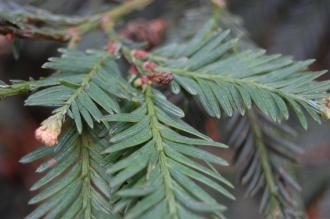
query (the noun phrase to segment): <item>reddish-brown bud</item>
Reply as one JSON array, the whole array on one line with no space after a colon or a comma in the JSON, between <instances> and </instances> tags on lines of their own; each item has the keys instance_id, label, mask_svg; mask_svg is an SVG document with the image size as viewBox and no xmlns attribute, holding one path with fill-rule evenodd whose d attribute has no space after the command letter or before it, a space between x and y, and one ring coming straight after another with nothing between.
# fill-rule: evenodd
<instances>
[{"instance_id":1,"label":"reddish-brown bud","mask_svg":"<svg viewBox=\"0 0 330 219\"><path fill-rule=\"evenodd\" d=\"M121 45L112 41L109 41L107 45L107 52L108 50L109 54L114 55L118 53L120 49L121 46L119 46Z\"/></svg>"},{"instance_id":2,"label":"reddish-brown bud","mask_svg":"<svg viewBox=\"0 0 330 219\"><path fill-rule=\"evenodd\" d=\"M148 84L151 84L152 83L151 79L147 76L143 76L138 78L133 82L135 83L133 83L135 87L142 87Z\"/></svg>"},{"instance_id":3,"label":"reddish-brown bud","mask_svg":"<svg viewBox=\"0 0 330 219\"><path fill-rule=\"evenodd\" d=\"M130 75L131 74L136 75L138 71L137 67L135 66L137 65L131 65L128 71Z\"/></svg>"},{"instance_id":4,"label":"reddish-brown bud","mask_svg":"<svg viewBox=\"0 0 330 219\"><path fill-rule=\"evenodd\" d=\"M174 78L174 77L173 73L169 72L165 72L167 73L164 73L162 78L160 82L161 84L166 85L170 83Z\"/></svg>"},{"instance_id":5,"label":"reddish-brown bud","mask_svg":"<svg viewBox=\"0 0 330 219\"><path fill-rule=\"evenodd\" d=\"M150 80L148 76L142 76L141 79L142 85L148 84L148 83Z\"/></svg>"},{"instance_id":6,"label":"reddish-brown bud","mask_svg":"<svg viewBox=\"0 0 330 219\"><path fill-rule=\"evenodd\" d=\"M143 68L150 71L154 70L154 67L155 69L158 65L155 63L149 61L145 61L144 63L143 61Z\"/></svg>"},{"instance_id":7,"label":"reddish-brown bud","mask_svg":"<svg viewBox=\"0 0 330 219\"><path fill-rule=\"evenodd\" d=\"M131 56L135 58L146 58L149 54L150 53L144 50L134 50L131 52Z\"/></svg>"}]
</instances>

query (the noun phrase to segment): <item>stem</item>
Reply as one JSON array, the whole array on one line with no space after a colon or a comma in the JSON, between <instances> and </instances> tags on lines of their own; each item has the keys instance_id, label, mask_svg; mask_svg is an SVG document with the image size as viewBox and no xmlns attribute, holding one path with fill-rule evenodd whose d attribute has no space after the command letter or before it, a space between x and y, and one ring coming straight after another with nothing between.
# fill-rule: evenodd
<instances>
[{"instance_id":1,"label":"stem","mask_svg":"<svg viewBox=\"0 0 330 219\"><path fill-rule=\"evenodd\" d=\"M25 82L20 82L15 84L9 85L7 86L9 87L1 87L0 85L0 99L3 99L7 97L17 95L26 93L30 91L31 90L30 86L31 82L29 81L23 81Z\"/></svg>"},{"instance_id":2,"label":"stem","mask_svg":"<svg viewBox=\"0 0 330 219\"><path fill-rule=\"evenodd\" d=\"M81 175L83 182L82 194L89 194L83 196L83 200L84 218L91 218L91 191L90 166L89 148L88 148L90 144L90 139L87 133L83 135L81 135L81 154L82 170Z\"/></svg>"},{"instance_id":3,"label":"stem","mask_svg":"<svg viewBox=\"0 0 330 219\"><path fill-rule=\"evenodd\" d=\"M156 150L159 152L159 159L161 172L163 175L164 182L166 194L166 201L167 199L170 214L170 218L178 219L177 218L177 209L175 197L173 193L173 189L174 187L172 181L172 180L168 167L167 161L167 157L165 154L164 149L163 142L159 129L160 125L157 117L152 95L152 88L149 84L146 88L146 99L148 110L149 117L151 118L150 127L152 131L154 141L155 141Z\"/></svg>"}]
</instances>

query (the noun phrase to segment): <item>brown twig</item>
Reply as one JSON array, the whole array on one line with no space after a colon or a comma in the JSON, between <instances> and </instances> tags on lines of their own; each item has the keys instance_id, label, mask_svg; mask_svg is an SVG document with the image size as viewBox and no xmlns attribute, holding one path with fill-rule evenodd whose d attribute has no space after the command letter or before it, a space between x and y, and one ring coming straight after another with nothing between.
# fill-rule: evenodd
<instances>
[{"instance_id":1,"label":"brown twig","mask_svg":"<svg viewBox=\"0 0 330 219\"><path fill-rule=\"evenodd\" d=\"M51 40L62 42L69 42L73 38L75 38L74 42L78 41L76 39L88 32L103 25L107 25L112 26L113 22L118 19L130 13L135 10L141 9L150 4L154 0L133 0L124 3L106 12L89 17L85 18L85 22L81 22L81 23L77 25L73 25L67 29L51 29L51 32L44 29L45 30L38 29L34 27L29 27L30 24L28 18L19 26L6 21L0 23L0 34L6 35L11 33L14 37L34 39L38 40L42 39ZM105 24L101 22L107 19L109 22ZM72 34L72 30L76 30L76 34ZM79 37L76 36L79 35Z\"/></svg>"},{"instance_id":2,"label":"brown twig","mask_svg":"<svg viewBox=\"0 0 330 219\"><path fill-rule=\"evenodd\" d=\"M21 29L11 25L2 25L1 23L0 30L0 34L7 35L7 34L11 34L15 37L23 38L27 38L37 40L52 40L62 42L68 42L70 38L70 36L69 34L61 33L51 33L36 31L32 31L29 29Z\"/></svg>"}]
</instances>

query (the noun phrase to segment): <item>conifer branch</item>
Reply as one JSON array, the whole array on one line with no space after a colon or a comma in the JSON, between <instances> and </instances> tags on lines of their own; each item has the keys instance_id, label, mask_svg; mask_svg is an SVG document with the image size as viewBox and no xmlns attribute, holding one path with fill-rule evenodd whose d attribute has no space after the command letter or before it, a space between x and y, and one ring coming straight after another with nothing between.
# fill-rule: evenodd
<instances>
[{"instance_id":1,"label":"conifer branch","mask_svg":"<svg viewBox=\"0 0 330 219\"><path fill-rule=\"evenodd\" d=\"M152 132L153 139L155 142L155 147L159 154L160 171L163 173L165 189L165 193L166 195L165 199L168 203L169 213L170 218L177 219L178 219L177 205L173 191L174 187L172 180L173 181L168 168L169 165L167 160L167 156L165 155L165 151L163 143L164 141L162 138L159 128L160 124L157 118L156 111L156 110L153 99L152 88L149 86L147 86L146 91L146 102L150 119L151 119L150 124L150 125Z\"/></svg>"},{"instance_id":2,"label":"conifer branch","mask_svg":"<svg viewBox=\"0 0 330 219\"><path fill-rule=\"evenodd\" d=\"M104 171L105 159L99 154L104 148L104 141L97 138L96 132L87 132L80 136L75 129L70 127L63 132L58 143L54 147L48 148L41 148L27 155L20 160L21 163L27 163L42 158L49 158L37 168L37 172L47 172L42 178L31 187L31 190L42 190L29 201L30 204L42 203L27 216L26 219L51 218L83 218L87 219L96 218L104 218L119 219L120 217L112 212L110 204L112 197L108 185L110 178ZM107 156L107 162L113 161L113 157ZM48 187L44 188L45 184Z\"/></svg>"},{"instance_id":3,"label":"conifer branch","mask_svg":"<svg viewBox=\"0 0 330 219\"><path fill-rule=\"evenodd\" d=\"M320 117L325 113L325 102L322 98L327 98L330 85L329 81L318 82L314 80L328 71L310 72L306 68L314 61L312 60L294 62L291 58L279 55L265 55L263 50L251 50L239 52L234 52L233 49L238 43L238 39L227 39L229 35L229 31L214 31L214 22L212 19L204 26L202 30L195 35L192 40L184 45L170 45L155 51L155 55L166 57L168 59L154 59L158 65L155 71L164 72L173 72L175 80L175 87L181 87L190 94L198 97L202 105L210 116L220 117L223 111L227 116L232 116L234 111L239 111L243 116L248 108L249 110L254 103L263 113L269 116L275 121L280 122L289 118L289 107L294 111L300 122L303 127L307 129L307 121L303 112L303 109L307 111L314 120L320 122Z\"/></svg>"},{"instance_id":4,"label":"conifer branch","mask_svg":"<svg viewBox=\"0 0 330 219\"><path fill-rule=\"evenodd\" d=\"M111 145L103 153L110 154L118 151L122 154L129 153L129 155L121 158L112 166L108 170L114 177L110 184L112 188L119 188L117 194L120 198L113 208L125 211L125 218L144 218L153 215L161 218L166 217L173 219L182 219L189 217L205 218L199 215L203 212L213 216L223 218L222 212L226 209L210 196L193 181L197 180L229 198L234 198L219 182L232 186L229 182L212 168L196 162L192 158L206 160L211 163L226 165L225 161L218 157L198 148L198 145L203 146L226 147L225 145L213 141L181 120L183 113L180 109L168 101L164 96L147 84L144 89L145 103L131 113L110 115L104 119L109 122L133 123L126 128L110 138ZM192 135L193 137L181 134L180 132ZM140 190L145 191L141 194Z\"/></svg>"},{"instance_id":5,"label":"conifer branch","mask_svg":"<svg viewBox=\"0 0 330 219\"><path fill-rule=\"evenodd\" d=\"M265 180L266 188L267 189L269 194L270 194L269 203L269 209L266 210L271 213L269 214L274 216L274 219L280 210L280 206L277 199L278 199L278 192L276 187L272 169L270 165L270 160L269 155L266 148L264 144L263 138L259 125L257 122L255 113L253 111L249 111L248 115L247 116L250 122L252 131L254 135L255 138L256 156L258 156L262 171L263 172L265 176Z\"/></svg>"},{"instance_id":6,"label":"conifer branch","mask_svg":"<svg viewBox=\"0 0 330 219\"><path fill-rule=\"evenodd\" d=\"M111 114L120 112L120 107L117 98L131 100L138 96L137 92L127 81L123 79L114 60L114 56L104 51L82 52L71 50L62 50L62 57L58 58L49 58L50 62L46 63L43 67L57 70L59 73L47 79L34 82L34 88L41 88L40 90L32 94L25 102L26 105L34 106L36 105L57 107L53 111L53 115L57 120L64 121L67 115L73 118L79 133L82 133L84 120L90 128L94 128L94 121L100 124L104 111Z\"/></svg>"},{"instance_id":7,"label":"conifer branch","mask_svg":"<svg viewBox=\"0 0 330 219\"><path fill-rule=\"evenodd\" d=\"M246 188L246 195L255 196L260 193L260 212L267 218L274 218L278 219L285 218L295 218L299 219L304 217L304 213L297 197L301 189L294 176L291 176L289 170L298 159L302 152L301 148L292 142L294 134L293 130L285 125L276 124L268 118L263 115L256 110L250 110L245 118L235 118L232 124L231 131L227 143L235 147L235 164L238 170L239 180Z\"/></svg>"}]
</instances>

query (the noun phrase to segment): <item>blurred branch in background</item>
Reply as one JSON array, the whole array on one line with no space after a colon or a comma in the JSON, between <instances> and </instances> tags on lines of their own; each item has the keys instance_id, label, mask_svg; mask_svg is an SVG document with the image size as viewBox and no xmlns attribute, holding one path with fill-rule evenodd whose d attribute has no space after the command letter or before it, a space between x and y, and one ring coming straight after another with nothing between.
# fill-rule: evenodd
<instances>
[{"instance_id":1,"label":"blurred branch in background","mask_svg":"<svg viewBox=\"0 0 330 219\"><path fill-rule=\"evenodd\" d=\"M45 39L66 42L75 37L79 37L95 28L100 27L106 22L110 25L117 19L128 14L133 11L144 7L152 2L152 0L134 0L120 5L100 14L88 16L84 18L60 16L52 14L46 11L31 7L27 8L16 5L13 7L13 3L8 6L4 4L1 9L0 14L0 33L14 37L29 38L38 40L39 39ZM17 12L13 11L16 7Z\"/></svg>"}]
</instances>

